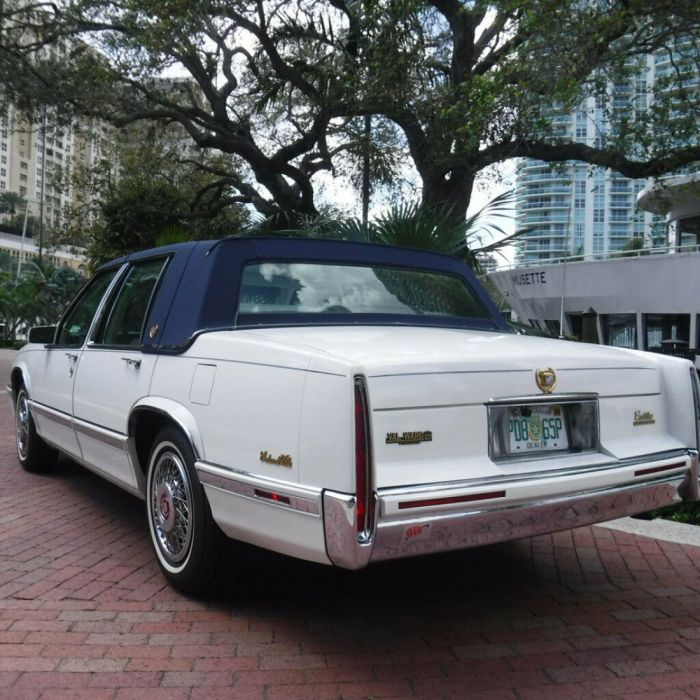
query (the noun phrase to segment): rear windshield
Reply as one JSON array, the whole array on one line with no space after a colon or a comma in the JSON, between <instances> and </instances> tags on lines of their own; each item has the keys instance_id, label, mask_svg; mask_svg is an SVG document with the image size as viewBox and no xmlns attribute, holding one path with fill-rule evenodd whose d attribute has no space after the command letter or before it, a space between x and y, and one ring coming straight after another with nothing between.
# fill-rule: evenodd
<instances>
[{"instance_id":1,"label":"rear windshield","mask_svg":"<svg viewBox=\"0 0 700 700\"><path fill-rule=\"evenodd\" d=\"M457 276L436 272L378 266L343 265L316 263L272 263L250 264L244 268L239 303L239 314L249 315L280 314L381 314L418 316L422 315L487 319L489 315L465 280Z\"/></svg>"}]
</instances>

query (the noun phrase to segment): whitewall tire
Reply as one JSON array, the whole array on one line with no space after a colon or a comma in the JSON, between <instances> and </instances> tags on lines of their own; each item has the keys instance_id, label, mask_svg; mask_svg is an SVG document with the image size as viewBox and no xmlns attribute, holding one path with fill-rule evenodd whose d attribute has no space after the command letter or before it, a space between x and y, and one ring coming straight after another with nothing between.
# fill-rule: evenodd
<instances>
[{"instance_id":1,"label":"whitewall tire","mask_svg":"<svg viewBox=\"0 0 700 700\"><path fill-rule=\"evenodd\" d=\"M146 508L150 537L161 569L171 585L186 593L199 593L207 589L216 571L216 563L221 547L222 533L213 521L208 503L194 466L195 459L191 446L181 432L172 427L166 427L159 432L154 442L149 459L147 477Z\"/></svg>"},{"instance_id":2,"label":"whitewall tire","mask_svg":"<svg viewBox=\"0 0 700 700\"><path fill-rule=\"evenodd\" d=\"M54 467L57 456L56 450L46 444L38 434L31 412L29 398L25 386L21 385L16 395L15 402L15 416L16 444L18 460L25 470L31 472L42 472L49 471Z\"/></svg>"}]
</instances>

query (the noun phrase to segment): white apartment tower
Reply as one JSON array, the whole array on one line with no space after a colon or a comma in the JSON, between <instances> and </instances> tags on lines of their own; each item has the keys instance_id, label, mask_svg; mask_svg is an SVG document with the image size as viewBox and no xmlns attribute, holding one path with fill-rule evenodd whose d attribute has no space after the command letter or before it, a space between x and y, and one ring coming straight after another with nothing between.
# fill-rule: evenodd
<instances>
[{"instance_id":1,"label":"white apartment tower","mask_svg":"<svg viewBox=\"0 0 700 700\"><path fill-rule=\"evenodd\" d=\"M574 256L604 256L622 249L633 239L642 239L644 247L664 244L664 223L659 217L636 208L637 195L649 182L644 180L632 180L612 171L577 162L551 164L524 158L516 167L516 210L517 226L531 228L517 243L516 265ZM608 110L624 110L631 116L648 108L655 80L673 70L676 56L664 51L646 57L639 69L624 81L609 84L606 104L597 97L584 98L575 113L555 118L554 125L556 134L591 146L600 146L606 138ZM697 89L699 82L696 72L691 80Z\"/></svg>"}]
</instances>

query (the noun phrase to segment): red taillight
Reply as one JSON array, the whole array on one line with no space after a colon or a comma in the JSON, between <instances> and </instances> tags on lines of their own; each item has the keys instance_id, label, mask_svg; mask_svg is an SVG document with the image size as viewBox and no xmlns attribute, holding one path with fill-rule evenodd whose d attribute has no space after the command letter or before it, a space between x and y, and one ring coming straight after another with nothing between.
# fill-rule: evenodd
<instances>
[{"instance_id":1,"label":"red taillight","mask_svg":"<svg viewBox=\"0 0 700 700\"><path fill-rule=\"evenodd\" d=\"M359 536L369 532L373 513L373 501L371 497L371 443L369 431L369 420L366 391L364 380L360 377L356 377L354 387L355 417L355 456L356 478L356 529Z\"/></svg>"}]
</instances>

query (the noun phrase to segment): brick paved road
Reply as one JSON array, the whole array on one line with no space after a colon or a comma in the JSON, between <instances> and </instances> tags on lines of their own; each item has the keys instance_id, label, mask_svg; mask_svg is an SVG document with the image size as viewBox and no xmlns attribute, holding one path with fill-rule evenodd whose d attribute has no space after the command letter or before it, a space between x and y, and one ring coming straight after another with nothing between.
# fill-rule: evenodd
<instances>
[{"instance_id":1,"label":"brick paved road","mask_svg":"<svg viewBox=\"0 0 700 700\"><path fill-rule=\"evenodd\" d=\"M230 585L208 602L188 599L167 588L150 552L141 502L67 461L50 476L25 475L16 465L9 409L0 407L0 699L161 700L239 698L513 698L700 698L700 548L660 542L600 528L589 528L451 555L378 565L357 573L339 571L255 552L237 567L238 550L231 547ZM9 353L0 350L0 374L4 386Z\"/></svg>"}]
</instances>

